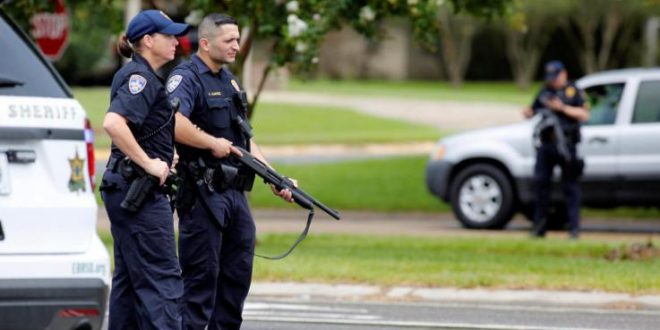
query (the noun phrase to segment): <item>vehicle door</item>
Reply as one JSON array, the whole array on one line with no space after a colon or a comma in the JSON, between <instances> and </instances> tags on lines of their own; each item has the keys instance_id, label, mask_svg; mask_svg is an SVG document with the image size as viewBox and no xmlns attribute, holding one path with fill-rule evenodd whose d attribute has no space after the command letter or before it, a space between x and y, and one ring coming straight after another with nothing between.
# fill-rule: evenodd
<instances>
[{"instance_id":1,"label":"vehicle door","mask_svg":"<svg viewBox=\"0 0 660 330\"><path fill-rule=\"evenodd\" d=\"M618 143L618 124L621 109L625 104L626 81L621 79L612 81L595 83L584 88L590 107L590 120L584 124L582 130L582 141L579 146L579 150L585 161L584 175L582 179L583 203L588 204L605 204L614 202L616 194L617 158L616 152Z\"/></svg>"},{"instance_id":2,"label":"vehicle door","mask_svg":"<svg viewBox=\"0 0 660 330\"><path fill-rule=\"evenodd\" d=\"M617 198L620 203L627 205L643 205L656 206L660 205L660 76L654 78L642 79L634 82L637 86L637 93L632 111L627 113L626 120L621 130L618 152L618 165L621 187L617 194Z\"/></svg>"}]
</instances>

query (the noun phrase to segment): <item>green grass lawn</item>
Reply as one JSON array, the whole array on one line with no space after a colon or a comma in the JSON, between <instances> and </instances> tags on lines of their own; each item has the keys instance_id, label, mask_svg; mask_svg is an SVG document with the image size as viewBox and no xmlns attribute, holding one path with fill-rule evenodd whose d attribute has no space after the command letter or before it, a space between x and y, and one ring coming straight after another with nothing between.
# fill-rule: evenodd
<instances>
[{"instance_id":1,"label":"green grass lawn","mask_svg":"<svg viewBox=\"0 0 660 330\"><path fill-rule=\"evenodd\" d=\"M440 137L440 132L433 127L413 124L361 114L345 108L305 106L286 104L262 103L258 104L252 123L254 127L255 138L260 144L269 145L296 144L354 144L423 141L434 141ZM111 141L102 129L102 121L109 103L108 88L75 88L74 93L87 111L96 133L96 140L95 147L100 148L108 148Z\"/></svg>"},{"instance_id":2,"label":"green grass lawn","mask_svg":"<svg viewBox=\"0 0 660 330\"><path fill-rule=\"evenodd\" d=\"M312 233L289 257L280 261L268 261L257 258L255 262L254 280L259 281L283 281L345 283L365 283L385 286L400 285L431 287L543 289L558 290L600 290L604 291L655 294L660 293L660 259L633 261L607 261L604 256L612 249L619 247L619 243L592 241L569 242L559 239L534 240L525 238L480 237L472 238L392 236L375 236L316 234ZM274 254L284 251L296 238L296 234L261 234L258 240L257 253ZM100 233L108 249L112 252L112 240L108 232Z\"/></svg>"},{"instance_id":3,"label":"green grass lawn","mask_svg":"<svg viewBox=\"0 0 660 330\"><path fill-rule=\"evenodd\" d=\"M94 143L96 148L110 148L111 139L104 133L102 126L103 119L109 106L110 95L110 89L105 87L97 87L89 88L77 87L72 89L74 95L84 108L95 132L95 141Z\"/></svg>"},{"instance_id":4,"label":"green grass lawn","mask_svg":"<svg viewBox=\"0 0 660 330\"><path fill-rule=\"evenodd\" d=\"M442 203L427 191L424 180L426 157L403 157L319 164L295 165L276 165L277 170L285 175L299 180L301 188L332 208L343 210L404 211L420 211L433 212L450 210L446 204ZM291 207L274 196L268 187L257 180L251 196L251 204L257 208Z\"/></svg>"},{"instance_id":5,"label":"green grass lawn","mask_svg":"<svg viewBox=\"0 0 660 330\"><path fill-rule=\"evenodd\" d=\"M535 83L529 90L523 91L510 82L467 82L460 88L452 87L449 83L442 81L390 81L368 80L313 80L307 81L291 80L287 89L291 91L296 91L350 95L389 97L437 100L467 101L511 103L522 106L530 104L540 85Z\"/></svg>"},{"instance_id":6,"label":"green grass lawn","mask_svg":"<svg viewBox=\"0 0 660 330\"><path fill-rule=\"evenodd\" d=\"M660 293L660 258L642 261L609 261L604 258L609 250L618 247L615 243L588 241L570 242L560 239L552 239L540 241L524 238L461 238L441 237L433 238L411 237L382 237L347 235L312 234L289 258L279 262L257 261L255 267L256 280L349 283L364 283L384 285L443 286L466 288L482 287L495 288L533 288L567 290L597 290L638 293ZM274 253L284 250L295 239L295 235L268 234L259 236L258 253Z\"/></svg>"},{"instance_id":7,"label":"green grass lawn","mask_svg":"<svg viewBox=\"0 0 660 330\"><path fill-rule=\"evenodd\" d=\"M355 112L345 108L331 107L305 106L288 104L266 103L259 103L252 121L254 127L255 139L259 144L268 145L297 144L354 144L400 142L421 141L436 141L440 136L440 132L432 127L407 123L395 120L380 118Z\"/></svg>"}]
</instances>

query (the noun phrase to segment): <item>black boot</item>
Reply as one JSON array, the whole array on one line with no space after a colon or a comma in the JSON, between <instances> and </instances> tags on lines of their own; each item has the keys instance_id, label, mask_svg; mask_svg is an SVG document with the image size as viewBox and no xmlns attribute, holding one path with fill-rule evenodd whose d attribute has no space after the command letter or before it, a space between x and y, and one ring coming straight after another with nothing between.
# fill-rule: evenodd
<instances>
[{"instance_id":1,"label":"black boot","mask_svg":"<svg viewBox=\"0 0 660 330\"><path fill-rule=\"evenodd\" d=\"M542 219L534 223L534 225L530 234L532 237L537 238L544 238L546 233L547 224L547 220L546 218L542 218Z\"/></svg>"}]
</instances>

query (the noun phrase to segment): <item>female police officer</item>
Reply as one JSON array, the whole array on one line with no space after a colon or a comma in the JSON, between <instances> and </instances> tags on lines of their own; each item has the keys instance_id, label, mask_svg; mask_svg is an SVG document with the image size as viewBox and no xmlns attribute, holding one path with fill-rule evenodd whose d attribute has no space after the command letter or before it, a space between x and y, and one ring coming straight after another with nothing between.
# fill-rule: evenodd
<instances>
[{"instance_id":1,"label":"female police officer","mask_svg":"<svg viewBox=\"0 0 660 330\"><path fill-rule=\"evenodd\" d=\"M175 37L186 32L188 25L174 22L161 11L147 10L140 13L130 21L126 34L119 40L118 47L121 54L133 59L115 74L111 89L111 103L102 125L113 141L110 159L100 187L110 221L114 243L115 263L110 300L109 329L181 329L181 318L178 306L183 291L175 245L172 214L168 200L156 185L156 180L163 186L174 158L173 135L174 121L172 108L168 102L162 80L154 71L174 58L177 41ZM154 183L141 204L127 198L132 183L145 175L153 176Z\"/></svg>"}]
</instances>

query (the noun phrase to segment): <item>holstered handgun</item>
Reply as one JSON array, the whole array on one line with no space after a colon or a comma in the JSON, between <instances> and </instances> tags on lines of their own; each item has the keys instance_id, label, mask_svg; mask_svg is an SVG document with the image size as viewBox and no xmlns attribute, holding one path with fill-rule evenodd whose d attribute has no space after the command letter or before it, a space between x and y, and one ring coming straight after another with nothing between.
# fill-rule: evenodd
<instances>
[{"instance_id":1,"label":"holstered handgun","mask_svg":"<svg viewBox=\"0 0 660 330\"><path fill-rule=\"evenodd\" d=\"M148 174L140 167L133 163L128 159L124 159L120 165L119 170L121 174L126 180L131 181L129 188L123 200L120 204L120 207L130 212L137 212L141 207L148 196L159 188L159 178ZM170 172L161 190L171 197L175 195L179 181L178 177L174 174Z\"/></svg>"}]
</instances>

